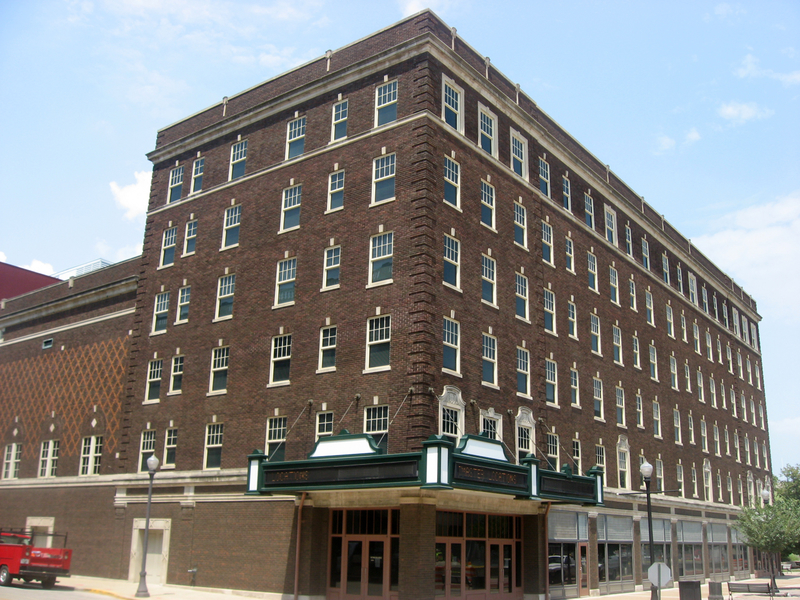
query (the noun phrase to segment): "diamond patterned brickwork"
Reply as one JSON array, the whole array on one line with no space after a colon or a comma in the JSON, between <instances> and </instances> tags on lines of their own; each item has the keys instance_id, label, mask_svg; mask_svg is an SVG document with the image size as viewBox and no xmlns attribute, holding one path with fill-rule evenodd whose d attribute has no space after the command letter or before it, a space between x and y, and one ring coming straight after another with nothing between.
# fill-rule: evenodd
<instances>
[{"instance_id":1,"label":"diamond patterned brickwork","mask_svg":"<svg viewBox=\"0 0 800 600\"><path fill-rule=\"evenodd\" d=\"M66 349L60 352L33 357L0 365L0 428L5 431L18 417L18 423L29 433L43 431L51 420L52 411L61 424L61 456L78 455L81 436L81 426L90 419L100 415L104 426L104 452L113 453L118 447L122 412L123 380L129 343L127 336L112 339ZM25 443L23 447L23 459L38 459L38 443Z\"/></svg>"}]
</instances>

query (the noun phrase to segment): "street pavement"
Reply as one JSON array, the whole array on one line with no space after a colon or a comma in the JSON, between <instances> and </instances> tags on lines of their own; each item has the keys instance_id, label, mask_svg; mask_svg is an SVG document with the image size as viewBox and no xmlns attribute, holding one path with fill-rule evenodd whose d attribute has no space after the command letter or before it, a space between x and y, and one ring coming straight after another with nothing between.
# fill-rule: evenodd
<instances>
[{"instance_id":1,"label":"street pavement","mask_svg":"<svg viewBox=\"0 0 800 600\"><path fill-rule=\"evenodd\" d=\"M253 591L195 587L150 583L147 586L151 598L158 600L223 600L223 595L271 600L288 599L292 598L291 594L284 595ZM77 576L72 577L60 579L56 588L80 590L127 600L134 600L139 583L122 580ZM781 596L793 596L800 597L800 573L776 577ZM607 595L600 597L604 600L650 600L649 588L645 591ZM678 585L661 591L661 600L680 600ZM756 600L765 596L737 594L736 598ZM701 585L702 600L708 599L708 585ZM723 584L723 597L728 600L727 585ZM770 579L752 579L748 582L768 582Z\"/></svg>"}]
</instances>

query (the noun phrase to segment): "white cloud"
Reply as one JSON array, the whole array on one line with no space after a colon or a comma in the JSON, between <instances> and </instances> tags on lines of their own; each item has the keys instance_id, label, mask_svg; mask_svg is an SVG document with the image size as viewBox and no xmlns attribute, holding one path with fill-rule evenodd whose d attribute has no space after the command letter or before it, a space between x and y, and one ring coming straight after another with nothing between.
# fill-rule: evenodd
<instances>
[{"instance_id":1,"label":"white cloud","mask_svg":"<svg viewBox=\"0 0 800 600\"><path fill-rule=\"evenodd\" d=\"M696 128L693 128L686 134L684 142L686 144L691 144L698 141L702 138Z\"/></svg>"},{"instance_id":2,"label":"white cloud","mask_svg":"<svg viewBox=\"0 0 800 600\"><path fill-rule=\"evenodd\" d=\"M765 69L760 66L759 59L751 54L747 54L743 59L740 67L733 72L740 78L753 77L765 77L777 80L787 86L800 84L800 70L787 73L778 73L770 69ZM792 48L786 50L794 52Z\"/></svg>"},{"instance_id":3,"label":"white cloud","mask_svg":"<svg viewBox=\"0 0 800 600\"><path fill-rule=\"evenodd\" d=\"M718 114L723 118L729 121L734 125L740 125L752 119L760 119L769 117L774 114L774 110L759 107L755 102L743 103L733 101L726 104L722 104L718 109Z\"/></svg>"},{"instance_id":4,"label":"white cloud","mask_svg":"<svg viewBox=\"0 0 800 600\"><path fill-rule=\"evenodd\" d=\"M732 5L727 3L719 3L714 8L714 14L718 17L722 19L728 18L733 16L746 14L746 10L739 4Z\"/></svg>"},{"instance_id":5,"label":"white cloud","mask_svg":"<svg viewBox=\"0 0 800 600\"><path fill-rule=\"evenodd\" d=\"M50 263L45 263L36 259L33 259L30 265L23 265L22 268L39 273L46 275L51 275L55 272L53 267Z\"/></svg>"},{"instance_id":6,"label":"white cloud","mask_svg":"<svg viewBox=\"0 0 800 600\"><path fill-rule=\"evenodd\" d=\"M3 263L7 262L7 257L4 252L0 252L0 262L4 262Z\"/></svg>"},{"instance_id":7,"label":"white cloud","mask_svg":"<svg viewBox=\"0 0 800 600\"><path fill-rule=\"evenodd\" d=\"M657 153L661 153L673 150L676 144L675 140L665 135L661 135L657 137Z\"/></svg>"},{"instance_id":8,"label":"white cloud","mask_svg":"<svg viewBox=\"0 0 800 600\"><path fill-rule=\"evenodd\" d=\"M115 181L109 184L116 204L125 210L125 218L132 220L144 215L146 213L149 199L151 176L151 172L147 171L143 171L134 173L136 183L121 187Z\"/></svg>"}]
</instances>

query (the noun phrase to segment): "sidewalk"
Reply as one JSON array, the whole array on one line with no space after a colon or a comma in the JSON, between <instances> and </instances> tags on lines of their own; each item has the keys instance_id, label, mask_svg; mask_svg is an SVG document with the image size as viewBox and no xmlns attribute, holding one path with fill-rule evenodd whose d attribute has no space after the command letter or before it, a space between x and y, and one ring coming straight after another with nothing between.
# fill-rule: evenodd
<instances>
[{"instance_id":1,"label":"sidewalk","mask_svg":"<svg viewBox=\"0 0 800 600\"><path fill-rule=\"evenodd\" d=\"M222 600L221 595L274 600L281 598L292 598L291 594L283 595L254 591L213 588L205 588L160 584L148 583L147 587L151 598L162 600ZM76 576L59 580L57 588L72 588L122 599L134 599L139 583L123 580ZM782 595L800 597L800 573L775 578ZM599 597L605 600L650 600L650 589L646 591L606 595ZM661 600L679 600L679 589L677 583L674 588L664 589L661 594ZM703 600L708 599L708 584L703 584L701 590ZM737 594L736 598L766 598L763 596ZM750 582L768 582L770 579L760 579L746 580ZM723 582L723 596L727 600L727 587Z\"/></svg>"}]
</instances>

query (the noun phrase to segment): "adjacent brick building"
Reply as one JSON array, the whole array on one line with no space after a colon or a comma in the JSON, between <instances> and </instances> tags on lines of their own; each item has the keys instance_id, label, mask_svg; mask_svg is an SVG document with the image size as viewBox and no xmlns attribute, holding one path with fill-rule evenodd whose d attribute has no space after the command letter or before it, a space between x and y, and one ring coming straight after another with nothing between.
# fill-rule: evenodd
<instances>
[{"instance_id":1,"label":"adjacent brick building","mask_svg":"<svg viewBox=\"0 0 800 600\"><path fill-rule=\"evenodd\" d=\"M739 541L734 523L741 506L761 501L760 491L771 475L756 303L618 177L559 126L513 83L428 10L380 31L159 131L142 257L74 280L93 290L99 304L83 303L83 317L69 303L81 293L64 283L6 302L0 314L4 469L0 492L16 525L45 517L83 544L90 535L99 554L82 563L76 550L75 571L134 579L138 575L149 455L161 458L154 496L148 575L173 583L206 585L323 597L431 598L435 595L567 596L635 589L648 565L646 520L638 466L646 459L655 466L655 514L656 559L668 561L680 578L744 578L757 568L756 557ZM82 351L93 372L49 361L39 338L85 319L58 356ZM53 390L26 385L31 365L98 391L102 400L71 391L55 404ZM62 440L56 479L41 477L45 441ZM55 510L42 485L68 499L71 508ZM82 473L82 458L97 458L97 473ZM76 423L60 433L47 424L58 419Z\"/></svg>"}]
</instances>

